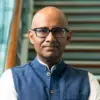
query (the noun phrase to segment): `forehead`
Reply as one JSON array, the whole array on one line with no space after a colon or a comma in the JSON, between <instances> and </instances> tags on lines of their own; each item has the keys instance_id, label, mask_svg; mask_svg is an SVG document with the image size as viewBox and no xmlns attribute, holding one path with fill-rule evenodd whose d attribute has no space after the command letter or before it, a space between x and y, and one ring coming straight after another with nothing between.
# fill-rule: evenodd
<instances>
[{"instance_id":1,"label":"forehead","mask_svg":"<svg viewBox=\"0 0 100 100\"><path fill-rule=\"evenodd\" d=\"M68 22L65 18L64 16L59 13L55 13L51 12L46 14L45 13L41 13L36 15L33 19L32 26L32 28L42 27L46 27L50 28L55 27L67 27L68 23Z\"/></svg>"}]
</instances>

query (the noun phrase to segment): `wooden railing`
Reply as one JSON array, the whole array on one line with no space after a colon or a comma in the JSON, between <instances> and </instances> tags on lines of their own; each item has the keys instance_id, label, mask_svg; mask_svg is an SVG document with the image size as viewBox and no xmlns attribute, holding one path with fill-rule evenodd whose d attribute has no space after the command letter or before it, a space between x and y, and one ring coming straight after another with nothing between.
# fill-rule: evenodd
<instances>
[{"instance_id":1,"label":"wooden railing","mask_svg":"<svg viewBox=\"0 0 100 100\"><path fill-rule=\"evenodd\" d=\"M16 4L15 8L12 21L10 35L9 40L10 38L8 45L7 57L6 58L5 69L7 69L11 67L14 67L16 63L17 48L18 40L18 35L19 27L21 12L22 4L22 0L14 0L16 1L15 4L16 2L15 6Z\"/></svg>"}]
</instances>

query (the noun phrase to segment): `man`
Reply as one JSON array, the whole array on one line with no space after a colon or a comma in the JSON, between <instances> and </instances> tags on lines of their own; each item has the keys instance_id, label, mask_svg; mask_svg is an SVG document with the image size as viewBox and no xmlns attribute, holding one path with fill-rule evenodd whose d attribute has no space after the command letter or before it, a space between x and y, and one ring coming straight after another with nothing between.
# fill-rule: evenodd
<instances>
[{"instance_id":1,"label":"man","mask_svg":"<svg viewBox=\"0 0 100 100\"><path fill-rule=\"evenodd\" d=\"M68 19L66 19L64 14L58 9L50 6L51 7L46 7L37 12L33 18L32 22L32 26L30 30L29 31L29 38L35 49L37 53L36 59L31 62L22 66L16 67L15 67L4 72L4 73L1 78L0 83L0 100L100 100L100 89L99 85L97 81L93 76L93 75L88 72L80 70L74 68L70 65L69 64L65 64L62 58L62 54L66 45L68 44L71 38L71 33L68 29Z\"/></svg>"}]
</instances>

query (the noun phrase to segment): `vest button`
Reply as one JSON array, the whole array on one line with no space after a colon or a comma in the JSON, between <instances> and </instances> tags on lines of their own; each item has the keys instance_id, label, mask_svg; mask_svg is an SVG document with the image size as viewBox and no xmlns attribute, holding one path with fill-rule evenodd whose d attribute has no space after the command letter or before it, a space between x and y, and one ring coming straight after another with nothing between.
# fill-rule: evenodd
<instances>
[{"instance_id":1,"label":"vest button","mask_svg":"<svg viewBox=\"0 0 100 100\"><path fill-rule=\"evenodd\" d=\"M50 90L50 93L53 94L54 94L54 90Z\"/></svg>"},{"instance_id":2,"label":"vest button","mask_svg":"<svg viewBox=\"0 0 100 100\"><path fill-rule=\"evenodd\" d=\"M50 76L50 72L47 72L47 76Z\"/></svg>"}]
</instances>

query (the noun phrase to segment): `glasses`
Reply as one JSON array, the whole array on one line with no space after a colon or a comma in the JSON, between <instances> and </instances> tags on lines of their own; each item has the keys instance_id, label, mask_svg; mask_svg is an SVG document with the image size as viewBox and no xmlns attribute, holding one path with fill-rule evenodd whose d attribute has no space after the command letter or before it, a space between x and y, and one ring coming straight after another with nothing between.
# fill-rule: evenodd
<instances>
[{"instance_id":1,"label":"glasses","mask_svg":"<svg viewBox=\"0 0 100 100\"><path fill-rule=\"evenodd\" d=\"M59 27L53 28L50 30L49 29L44 27L39 27L41 28L35 28L30 30L35 31L36 36L41 38L45 38L50 34L48 33L52 32L53 36L59 38L64 37L67 33L68 35L69 30L67 28L63 28Z\"/></svg>"}]
</instances>

